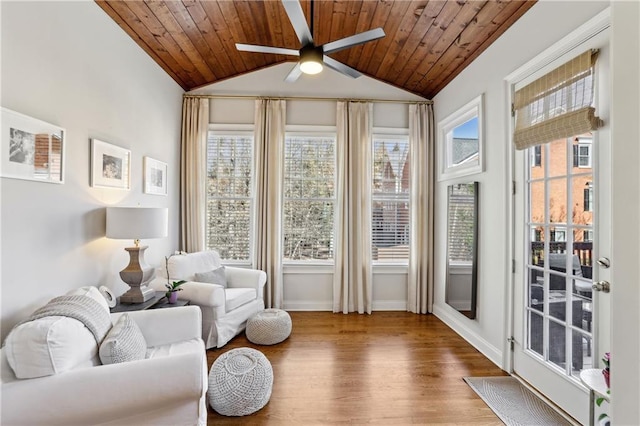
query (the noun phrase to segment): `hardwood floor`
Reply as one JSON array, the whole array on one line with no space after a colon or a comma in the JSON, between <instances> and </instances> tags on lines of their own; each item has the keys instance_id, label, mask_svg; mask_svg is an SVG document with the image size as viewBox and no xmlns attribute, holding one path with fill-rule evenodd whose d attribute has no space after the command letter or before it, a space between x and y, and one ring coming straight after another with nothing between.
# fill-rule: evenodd
<instances>
[{"instance_id":1,"label":"hardwood floor","mask_svg":"<svg viewBox=\"0 0 640 426\"><path fill-rule=\"evenodd\" d=\"M252 347L261 351L271 362L274 374L273 392L270 401L262 410L249 416L233 418L219 415L209 407L208 425L254 424L258 425L311 424L470 424L501 425L502 423L486 405L462 379L466 376L497 376L506 374L433 315L418 315L402 312L375 312L371 315L335 314L328 312L290 312L293 328L291 336L282 343L271 346L253 345L242 333L221 349L212 349L207 352L209 367L220 354L237 347Z\"/></svg>"}]
</instances>

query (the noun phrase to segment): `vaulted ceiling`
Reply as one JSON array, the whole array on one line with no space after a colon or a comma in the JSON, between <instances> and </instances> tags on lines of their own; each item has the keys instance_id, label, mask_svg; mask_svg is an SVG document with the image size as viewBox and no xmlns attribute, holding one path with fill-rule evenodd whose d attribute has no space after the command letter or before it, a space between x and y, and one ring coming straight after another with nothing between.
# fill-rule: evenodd
<instances>
[{"instance_id":1,"label":"vaulted ceiling","mask_svg":"<svg viewBox=\"0 0 640 426\"><path fill-rule=\"evenodd\" d=\"M382 26L386 37L335 53L331 57L369 76L426 98L432 98L528 10L536 1L500 0L314 0L313 35L315 44L319 45ZM281 2L276 0L186 0L178 1L96 0L99 6L150 55L178 84L187 91L239 75L291 60L293 66L298 57L237 51L235 43L266 45L298 50L301 46ZM311 18L310 0L301 0L301 5L308 22Z\"/></svg>"}]
</instances>

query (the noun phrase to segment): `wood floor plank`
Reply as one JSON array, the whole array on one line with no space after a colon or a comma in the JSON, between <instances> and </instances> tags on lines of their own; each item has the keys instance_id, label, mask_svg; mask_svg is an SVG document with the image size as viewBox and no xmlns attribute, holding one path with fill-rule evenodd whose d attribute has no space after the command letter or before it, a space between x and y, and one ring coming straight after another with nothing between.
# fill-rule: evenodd
<instances>
[{"instance_id":1,"label":"wood floor plank","mask_svg":"<svg viewBox=\"0 0 640 426\"><path fill-rule=\"evenodd\" d=\"M275 374L271 401L261 410L249 416L234 418L219 415L209 407L209 425L359 424L448 424L501 425L500 420L462 379L466 376L498 376L506 374L433 315L418 315L402 312L375 312L371 315L337 314L326 312L290 312L293 328L290 338L278 345L264 346L251 344L242 333L221 349L210 349L207 353L209 369L217 357L229 350L240 347L252 347L261 351L271 362Z\"/></svg>"}]
</instances>

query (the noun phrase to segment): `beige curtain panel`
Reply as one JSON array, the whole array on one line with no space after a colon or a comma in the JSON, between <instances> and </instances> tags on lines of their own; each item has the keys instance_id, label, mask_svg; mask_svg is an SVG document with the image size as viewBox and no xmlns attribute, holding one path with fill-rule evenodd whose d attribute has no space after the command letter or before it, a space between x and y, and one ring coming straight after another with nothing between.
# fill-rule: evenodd
<instances>
[{"instance_id":1,"label":"beige curtain panel","mask_svg":"<svg viewBox=\"0 0 640 426\"><path fill-rule=\"evenodd\" d=\"M337 105L337 134L336 203L335 207L336 223L333 305L333 313L344 312L372 313L371 228L371 165L372 104L363 102L348 102L340 101Z\"/></svg>"},{"instance_id":2,"label":"beige curtain panel","mask_svg":"<svg viewBox=\"0 0 640 426\"><path fill-rule=\"evenodd\" d=\"M284 148L286 113L286 101L274 99L260 99L255 102L255 145L257 161L256 168L256 212L257 212L255 241L257 252L256 268L265 271L267 275L265 302L267 308L283 308L283 298L282 249L280 238L282 234L282 215L281 211L284 152Z\"/></svg>"},{"instance_id":3,"label":"beige curtain panel","mask_svg":"<svg viewBox=\"0 0 640 426\"><path fill-rule=\"evenodd\" d=\"M205 250L206 178L206 146L208 134L209 118L209 99L201 98L183 98L180 164L180 242L181 249L190 253Z\"/></svg>"},{"instance_id":4,"label":"beige curtain panel","mask_svg":"<svg viewBox=\"0 0 640 426\"><path fill-rule=\"evenodd\" d=\"M514 134L514 142L516 149L520 150L561 139L595 130L604 123L597 117L593 105L595 64L597 57L597 51L590 50L564 64L515 92L514 107L516 115L516 126Z\"/></svg>"},{"instance_id":5,"label":"beige curtain panel","mask_svg":"<svg viewBox=\"0 0 640 426\"><path fill-rule=\"evenodd\" d=\"M423 314L432 312L433 303L434 259L434 183L435 175L434 154L435 138L433 108L432 104L412 104L409 108L409 134L411 165L410 208L411 228L407 309L410 312Z\"/></svg>"}]
</instances>

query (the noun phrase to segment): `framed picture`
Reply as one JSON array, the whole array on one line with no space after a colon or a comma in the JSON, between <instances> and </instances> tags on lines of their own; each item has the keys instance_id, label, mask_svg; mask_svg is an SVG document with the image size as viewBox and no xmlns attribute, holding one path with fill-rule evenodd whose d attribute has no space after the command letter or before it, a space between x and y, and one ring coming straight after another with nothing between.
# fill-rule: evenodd
<instances>
[{"instance_id":1,"label":"framed picture","mask_svg":"<svg viewBox=\"0 0 640 426\"><path fill-rule=\"evenodd\" d=\"M483 95L480 95L439 123L437 130L439 158L439 169L438 181L483 172L484 163L483 156L484 135L483 128Z\"/></svg>"},{"instance_id":2,"label":"framed picture","mask_svg":"<svg viewBox=\"0 0 640 426\"><path fill-rule=\"evenodd\" d=\"M131 151L96 139L91 139L91 186L96 187L113 188L130 190L130 169Z\"/></svg>"},{"instance_id":3,"label":"framed picture","mask_svg":"<svg viewBox=\"0 0 640 426\"><path fill-rule=\"evenodd\" d=\"M144 193L159 195L167 195L167 170L168 168L166 163L145 156L143 160L144 164Z\"/></svg>"},{"instance_id":4,"label":"framed picture","mask_svg":"<svg viewBox=\"0 0 640 426\"><path fill-rule=\"evenodd\" d=\"M52 183L64 184L64 170L65 130L59 127L31 117L3 108L1 114L1 136L0 173L1 177L29 180Z\"/></svg>"}]
</instances>

